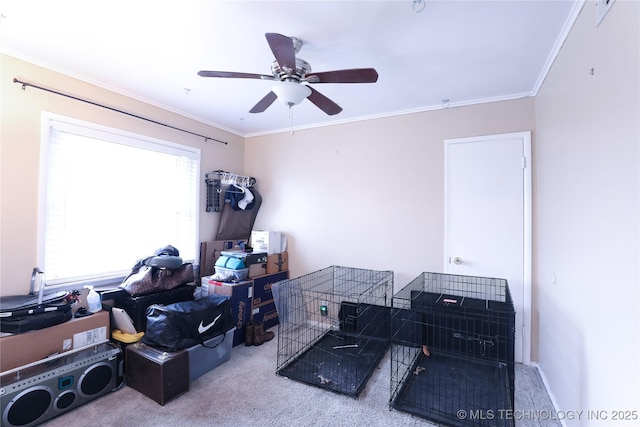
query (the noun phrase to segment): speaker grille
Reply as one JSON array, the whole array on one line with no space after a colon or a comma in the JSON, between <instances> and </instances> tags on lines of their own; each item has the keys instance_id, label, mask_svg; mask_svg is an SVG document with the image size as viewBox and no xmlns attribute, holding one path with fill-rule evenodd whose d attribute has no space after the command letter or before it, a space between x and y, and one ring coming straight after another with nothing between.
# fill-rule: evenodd
<instances>
[{"instance_id":1,"label":"speaker grille","mask_svg":"<svg viewBox=\"0 0 640 427\"><path fill-rule=\"evenodd\" d=\"M5 411L6 420L10 426L23 426L31 423L43 415L47 411L52 400L52 390L44 386L37 386L23 392L14 397L8 405Z\"/></svg>"},{"instance_id":2,"label":"speaker grille","mask_svg":"<svg viewBox=\"0 0 640 427\"><path fill-rule=\"evenodd\" d=\"M76 399L76 395L73 390L69 390L59 395L55 400L54 407L58 410L63 410L68 408L74 403Z\"/></svg>"},{"instance_id":3,"label":"speaker grille","mask_svg":"<svg viewBox=\"0 0 640 427\"><path fill-rule=\"evenodd\" d=\"M82 375L79 380L79 392L81 396L86 397L94 396L104 390L110 383L113 375L113 371L110 365L106 362L102 362L94 365L87 369Z\"/></svg>"}]
</instances>

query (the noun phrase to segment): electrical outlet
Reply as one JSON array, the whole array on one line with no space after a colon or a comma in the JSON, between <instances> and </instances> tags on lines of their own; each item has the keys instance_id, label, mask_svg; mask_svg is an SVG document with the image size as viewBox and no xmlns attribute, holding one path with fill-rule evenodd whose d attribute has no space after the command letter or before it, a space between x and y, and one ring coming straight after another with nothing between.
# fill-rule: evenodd
<instances>
[{"instance_id":1,"label":"electrical outlet","mask_svg":"<svg viewBox=\"0 0 640 427\"><path fill-rule=\"evenodd\" d=\"M596 7L596 26L598 26L604 18L604 17L611 7L615 1L616 0L597 0L595 5Z\"/></svg>"}]
</instances>

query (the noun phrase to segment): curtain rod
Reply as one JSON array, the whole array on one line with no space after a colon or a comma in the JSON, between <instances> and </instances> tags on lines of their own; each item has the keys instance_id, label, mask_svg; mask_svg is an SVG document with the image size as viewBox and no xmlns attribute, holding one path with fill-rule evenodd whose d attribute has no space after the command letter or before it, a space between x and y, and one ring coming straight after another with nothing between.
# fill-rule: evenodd
<instances>
[{"instance_id":1,"label":"curtain rod","mask_svg":"<svg viewBox=\"0 0 640 427\"><path fill-rule=\"evenodd\" d=\"M204 138L205 142L210 140L213 141L228 145L228 142L223 141L186 130L170 125L150 119L108 106L72 95L64 93L30 83L21 81L14 77L13 82L16 83L22 84L22 90L26 90L26 87L33 87L48 92L66 97L100 107L123 114L146 121L163 126L186 133L188 133L199 137Z\"/></svg>"}]
</instances>

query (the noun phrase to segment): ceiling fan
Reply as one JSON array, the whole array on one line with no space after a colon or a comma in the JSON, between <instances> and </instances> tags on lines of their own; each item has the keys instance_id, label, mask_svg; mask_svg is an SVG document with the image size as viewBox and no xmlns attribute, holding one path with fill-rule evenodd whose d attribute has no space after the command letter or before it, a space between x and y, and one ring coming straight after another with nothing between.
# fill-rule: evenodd
<instances>
[{"instance_id":1,"label":"ceiling fan","mask_svg":"<svg viewBox=\"0 0 640 427\"><path fill-rule=\"evenodd\" d=\"M272 75L268 75L237 72L213 71L199 71L198 75L204 77L237 78L272 80L276 82L269 93L259 101L249 112L254 113L262 113L278 98L290 108L300 103L306 98L327 114L334 115L341 112L342 108L333 101L313 88L309 84L326 83L373 83L377 81L378 75L375 69L367 68L347 69L313 73L310 64L304 60L296 56L303 44L300 39L275 33L265 33L266 38L275 58L271 66Z\"/></svg>"}]
</instances>

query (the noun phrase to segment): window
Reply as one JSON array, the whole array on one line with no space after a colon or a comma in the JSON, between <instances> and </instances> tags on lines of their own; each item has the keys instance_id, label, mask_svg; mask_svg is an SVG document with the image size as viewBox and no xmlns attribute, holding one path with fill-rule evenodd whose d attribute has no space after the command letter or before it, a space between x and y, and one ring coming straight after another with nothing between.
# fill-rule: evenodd
<instances>
[{"instance_id":1,"label":"window","mask_svg":"<svg viewBox=\"0 0 640 427\"><path fill-rule=\"evenodd\" d=\"M200 150L44 112L40 184L39 265L43 269L47 285L60 285L80 282L96 284L121 281L138 259L153 254L154 250L169 244L178 248L184 261L195 261L198 246L199 234L198 223Z\"/></svg>"}]
</instances>

